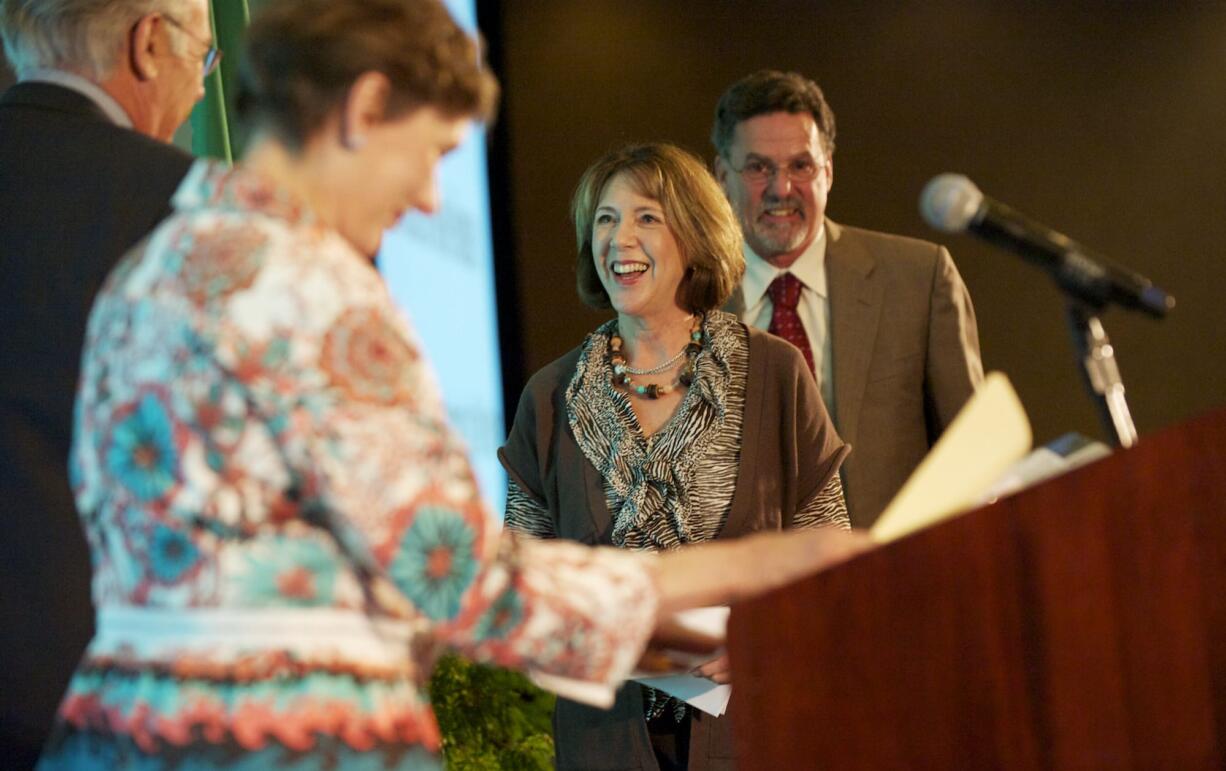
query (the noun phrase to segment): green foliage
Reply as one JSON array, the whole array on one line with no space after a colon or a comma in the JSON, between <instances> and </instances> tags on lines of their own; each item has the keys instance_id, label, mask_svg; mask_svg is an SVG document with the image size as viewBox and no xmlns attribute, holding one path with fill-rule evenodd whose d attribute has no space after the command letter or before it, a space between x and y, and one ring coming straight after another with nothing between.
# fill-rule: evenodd
<instances>
[{"instance_id":1,"label":"green foliage","mask_svg":"<svg viewBox=\"0 0 1226 771\"><path fill-rule=\"evenodd\" d=\"M551 727L554 697L532 685L523 675L504 669L472 663L450 654L440 661L433 674L430 685L431 698L443 736L443 751L447 767L456 771L542 771L553 768L553 746Z\"/></svg>"}]
</instances>

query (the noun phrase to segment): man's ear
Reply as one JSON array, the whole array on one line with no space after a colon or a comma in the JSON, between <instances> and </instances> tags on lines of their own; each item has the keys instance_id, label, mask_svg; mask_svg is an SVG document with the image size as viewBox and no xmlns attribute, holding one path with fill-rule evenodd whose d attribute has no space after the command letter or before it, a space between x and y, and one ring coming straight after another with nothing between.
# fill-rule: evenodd
<instances>
[{"instance_id":1,"label":"man's ear","mask_svg":"<svg viewBox=\"0 0 1226 771\"><path fill-rule=\"evenodd\" d=\"M826 192L828 194L833 186L834 173L833 168L833 158L831 157L827 159L827 175Z\"/></svg>"},{"instance_id":2,"label":"man's ear","mask_svg":"<svg viewBox=\"0 0 1226 771\"><path fill-rule=\"evenodd\" d=\"M714 176L727 194L727 187L726 180L729 169L728 165L723 156L717 154L713 162L712 168Z\"/></svg>"},{"instance_id":3,"label":"man's ear","mask_svg":"<svg viewBox=\"0 0 1226 771\"><path fill-rule=\"evenodd\" d=\"M358 76L350 87L340 115L340 140L343 146L351 150L357 150L364 144L371 130L384 121L391 90L390 80L383 73L375 71L368 71Z\"/></svg>"},{"instance_id":4,"label":"man's ear","mask_svg":"<svg viewBox=\"0 0 1226 771\"><path fill-rule=\"evenodd\" d=\"M134 25L129 34L129 65L138 80L145 81L157 77L158 70L156 51L158 44L157 31L162 22L159 15L151 13L144 16Z\"/></svg>"}]
</instances>

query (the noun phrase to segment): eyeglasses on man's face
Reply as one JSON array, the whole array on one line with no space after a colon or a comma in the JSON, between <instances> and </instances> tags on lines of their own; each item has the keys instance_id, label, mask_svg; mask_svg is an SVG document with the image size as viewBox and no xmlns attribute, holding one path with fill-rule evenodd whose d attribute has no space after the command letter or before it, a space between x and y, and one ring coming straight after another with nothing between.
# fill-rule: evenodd
<instances>
[{"instance_id":1,"label":"eyeglasses on man's face","mask_svg":"<svg viewBox=\"0 0 1226 771\"><path fill-rule=\"evenodd\" d=\"M180 21L164 13L160 16L192 40L206 47L202 62L202 74L206 77L216 69L222 57L222 52L219 48L200 38L185 27Z\"/></svg>"},{"instance_id":2,"label":"eyeglasses on man's face","mask_svg":"<svg viewBox=\"0 0 1226 771\"><path fill-rule=\"evenodd\" d=\"M782 168L771 160L750 154L740 168L733 167L729 158L729 166L751 183L763 183L773 179L782 170L793 183L807 183L813 181L826 165L825 159L820 161L808 156L799 156L788 160Z\"/></svg>"}]
</instances>

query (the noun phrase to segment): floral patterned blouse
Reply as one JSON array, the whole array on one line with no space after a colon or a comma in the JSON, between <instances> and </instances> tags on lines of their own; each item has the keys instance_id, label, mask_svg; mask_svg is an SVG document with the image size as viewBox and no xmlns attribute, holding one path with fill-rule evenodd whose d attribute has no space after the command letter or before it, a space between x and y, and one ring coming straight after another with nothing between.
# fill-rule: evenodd
<instances>
[{"instance_id":1,"label":"floral patterned blouse","mask_svg":"<svg viewBox=\"0 0 1226 771\"><path fill-rule=\"evenodd\" d=\"M175 213L115 269L91 313L78 398L71 476L93 559L97 632L61 705L42 767L330 767L429 768L438 766L439 733L421 686L438 645L449 645L474 658L602 683L618 682L633 665L654 623L656 597L645 558L614 550L495 537L460 440L448 425L430 367L371 263L264 179L200 162L174 197Z\"/></svg>"}]
</instances>

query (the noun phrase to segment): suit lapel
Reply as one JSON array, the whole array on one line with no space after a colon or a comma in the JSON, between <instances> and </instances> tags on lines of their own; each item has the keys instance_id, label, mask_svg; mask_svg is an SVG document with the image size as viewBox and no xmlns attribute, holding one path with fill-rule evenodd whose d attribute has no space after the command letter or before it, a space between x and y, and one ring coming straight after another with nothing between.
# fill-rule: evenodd
<instances>
[{"instance_id":1,"label":"suit lapel","mask_svg":"<svg viewBox=\"0 0 1226 771\"><path fill-rule=\"evenodd\" d=\"M858 421L882 307L882 287L874 275L875 261L872 255L835 223L827 219L826 270L830 300L834 385L834 417L840 436L854 446L858 427Z\"/></svg>"}]
</instances>

